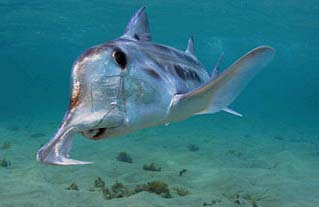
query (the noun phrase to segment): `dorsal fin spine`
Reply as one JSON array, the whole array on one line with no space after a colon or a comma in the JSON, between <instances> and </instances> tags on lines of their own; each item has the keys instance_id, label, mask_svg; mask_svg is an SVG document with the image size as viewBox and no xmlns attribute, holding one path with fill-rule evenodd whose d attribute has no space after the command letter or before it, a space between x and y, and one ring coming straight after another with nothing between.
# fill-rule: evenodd
<instances>
[{"instance_id":1,"label":"dorsal fin spine","mask_svg":"<svg viewBox=\"0 0 319 207\"><path fill-rule=\"evenodd\" d=\"M196 57L195 54L194 40L193 36L191 36L188 41L188 43L187 47L185 51L186 54Z\"/></svg>"},{"instance_id":2,"label":"dorsal fin spine","mask_svg":"<svg viewBox=\"0 0 319 207\"><path fill-rule=\"evenodd\" d=\"M224 52L222 52L219 57L213 69L212 70L211 75L211 79L213 79L217 77L219 73L220 66L224 56Z\"/></svg>"},{"instance_id":3,"label":"dorsal fin spine","mask_svg":"<svg viewBox=\"0 0 319 207\"><path fill-rule=\"evenodd\" d=\"M151 36L150 34L148 20L147 15L145 11L145 7L140 8L130 20L122 36L122 38L125 38L137 41L151 41Z\"/></svg>"}]
</instances>

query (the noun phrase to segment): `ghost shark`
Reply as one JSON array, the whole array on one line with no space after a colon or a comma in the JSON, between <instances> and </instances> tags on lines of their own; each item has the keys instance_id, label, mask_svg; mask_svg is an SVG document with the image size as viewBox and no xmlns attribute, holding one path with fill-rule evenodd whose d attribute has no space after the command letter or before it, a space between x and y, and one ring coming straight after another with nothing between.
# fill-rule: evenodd
<instances>
[{"instance_id":1,"label":"ghost shark","mask_svg":"<svg viewBox=\"0 0 319 207\"><path fill-rule=\"evenodd\" d=\"M195 114L207 114L224 111L240 116L242 115L228 108L248 83L274 56L274 49L268 46L261 46L254 49L245 54L223 72L219 73L220 59L209 75L203 66L198 60L195 54L193 38L190 38L185 52L166 46L152 43L145 8L141 8L130 20L123 35L118 39L87 49L74 63L71 78L71 95L69 107L60 127L51 140L38 151L37 160L42 163L57 165L70 165L89 164L89 162L74 160L69 158L73 138L80 133L89 139L96 140L123 135L141 129L157 125L183 120Z\"/></svg>"}]
</instances>

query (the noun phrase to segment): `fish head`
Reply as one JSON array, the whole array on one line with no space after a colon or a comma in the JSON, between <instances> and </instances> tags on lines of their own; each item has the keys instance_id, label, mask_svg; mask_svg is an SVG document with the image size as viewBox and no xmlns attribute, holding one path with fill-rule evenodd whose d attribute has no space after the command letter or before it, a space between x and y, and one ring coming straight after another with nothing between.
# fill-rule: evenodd
<instances>
[{"instance_id":1,"label":"fish head","mask_svg":"<svg viewBox=\"0 0 319 207\"><path fill-rule=\"evenodd\" d=\"M81 133L85 136L92 139L97 139L107 136L109 131L123 124L126 117L124 78L128 75L129 67L126 52L115 44L111 45L106 43L89 49L82 54L75 63L73 67L72 74L71 98L69 107L69 111L73 113L72 122Z\"/></svg>"},{"instance_id":2,"label":"fish head","mask_svg":"<svg viewBox=\"0 0 319 207\"><path fill-rule=\"evenodd\" d=\"M115 44L111 45L107 43L86 50L76 61L73 66L71 78L71 91L69 107L66 113L59 129L50 141L40 149L37 155L37 160L43 163L60 165L87 164L87 162L78 161L69 159L68 156L74 136L80 133L89 138L96 140L110 136L121 127L123 128L127 119L126 114L125 102L124 79L128 75L129 67L127 63L127 57L122 48L118 47Z\"/></svg>"}]
</instances>

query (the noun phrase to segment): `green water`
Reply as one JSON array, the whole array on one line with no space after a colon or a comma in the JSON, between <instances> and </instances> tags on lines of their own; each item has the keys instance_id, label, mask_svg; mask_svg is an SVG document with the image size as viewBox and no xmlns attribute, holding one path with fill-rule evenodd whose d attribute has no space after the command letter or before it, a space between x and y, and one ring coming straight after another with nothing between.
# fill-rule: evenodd
<instances>
[{"instance_id":1,"label":"green water","mask_svg":"<svg viewBox=\"0 0 319 207\"><path fill-rule=\"evenodd\" d=\"M319 63L319 3L315 1L284 0L242 1L135 1L122 2L101 1L0 1L0 86L1 90L0 113L0 147L7 142L11 146L0 150L0 158L11 161L11 166L0 168L0 206L192 206L202 206L214 199L219 200L214 206L252 206L251 201L241 194L250 193L259 196L265 191L269 196L258 201L258 206L290 206L317 207L319 199L319 108ZM146 6L153 41L184 50L189 36L194 35L197 57L211 71L221 52L226 54L221 68L225 68L250 49L260 45L269 45L276 49L276 58L249 85L238 99L232 104L232 108L245 115L242 119L222 112L214 115L197 116L179 123L147 129L120 138L94 142L79 136L72 151L72 157L95 162L94 165L74 167L42 166L35 161L35 154L40 146L48 141L59 125L68 104L70 71L74 60L87 48L116 38L121 35L129 19L140 6ZM100 192L87 191L98 176L102 177L110 187L116 180L133 189L135 185L155 180L163 180L173 187L177 185L187 189L192 193L183 197L176 195L169 199L145 192L128 197L109 200L105 200ZM131 164L117 162L115 158L120 151L128 151L135 161ZM159 172L147 172L142 169L143 163L158 162L163 169ZM80 191L69 191L65 189L72 182L79 183ZM199 146L199 150L191 153L187 147L190 143ZM189 169L184 177L177 174L183 168ZM239 204L235 202L237 193L240 194Z\"/></svg>"}]
</instances>

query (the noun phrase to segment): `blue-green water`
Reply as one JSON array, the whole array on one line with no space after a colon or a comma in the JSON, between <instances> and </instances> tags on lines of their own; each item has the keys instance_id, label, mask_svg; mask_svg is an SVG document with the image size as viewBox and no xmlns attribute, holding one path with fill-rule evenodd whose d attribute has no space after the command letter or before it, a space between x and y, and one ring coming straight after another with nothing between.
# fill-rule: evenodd
<instances>
[{"instance_id":1,"label":"blue-green water","mask_svg":"<svg viewBox=\"0 0 319 207\"><path fill-rule=\"evenodd\" d=\"M290 206L317 207L319 199L319 108L319 39L319 2L288 0L282 1L267 0L261 1L133 1L129 2L95 1L8 1L0 0L0 65L1 69L0 84L1 90L0 113L0 146L7 141L11 146L7 149L0 149L0 159L10 160L12 166L0 168L0 206L202 206L213 199L222 200L211 206L253 206L252 202L242 192L260 196L267 191L268 198L257 201L258 206ZM72 151L74 157L97 162L93 165L74 167L42 166L35 161L35 153L42 144L46 143L56 130L67 107L69 92L69 81L72 64L76 57L87 48L116 38L121 35L129 19L140 6L146 6L153 41L183 50L190 35L194 36L197 56L208 69L212 69L221 51L226 55L221 68L226 67L243 54L254 47L265 44L274 47L277 51L274 60L249 85L231 107L244 114L243 119L223 113L195 117L179 123L143 130L118 139L103 140L98 142L89 141L79 136ZM114 181L122 182L130 187L154 180L162 180L173 186L180 186L192 192L184 197L175 195L170 200L145 192L124 198L105 200L100 192L87 191L97 176L102 177L110 187ZM134 160L133 164L119 163L115 158L119 151L130 152ZM159 172L144 172L141 166L148 162L158 162L163 169ZM80 185L80 191L64 190L72 181ZM199 151L190 152L187 147L190 143L199 146ZM177 174L183 168L189 169L184 177ZM240 194L240 204L235 202L237 193Z\"/></svg>"}]
</instances>

